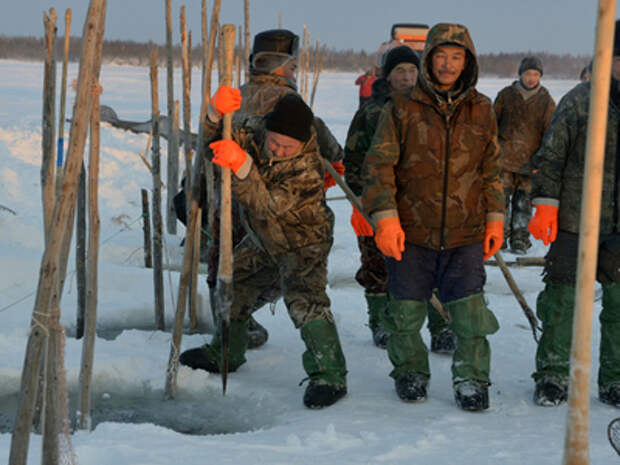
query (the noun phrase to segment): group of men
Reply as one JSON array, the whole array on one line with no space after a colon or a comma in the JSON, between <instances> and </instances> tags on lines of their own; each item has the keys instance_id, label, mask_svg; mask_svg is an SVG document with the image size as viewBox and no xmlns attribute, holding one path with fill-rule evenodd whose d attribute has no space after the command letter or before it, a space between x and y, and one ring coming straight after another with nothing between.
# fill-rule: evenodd
<instances>
[{"instance_id":1,"label":"group of men","mask_svg":"<svg viewBox=\"0 0 620 465\"><path fill-rule=\"evenodd\" d=\"M346 364L326 291L328 255L333 241L333 214L326 203L325 191L336 183L325 169L325 160L333 165L362 203L362 212L354 207L351 219L361 253L361 266L355 277L364 290L374 344L387 349L397 396L405 402L425 401L430 377L428 350L419 331L428 316L432 351L452 354L452 380L456 405L469 412L489 408L490 346L487 338L500 327L483 294L486 277L484 261L506 246L514 253L525 253L530 246L529 233L551 246L545 262L545 288L538 297L537 312L544 329L536 354L535 403L554 406L566 400L576 265L576 256L590 82L579 84L562 99L558 107L541 83L543 65L537 57L525 57L518 68L519 79L499 93L494 103L476 90L479 69L475 48L466 26L441 23L430 29L421 58L407 46L392 47L381 60L381 75L372 85L372 97L359 108L351 123L344 152L325 125L297 95L295 83L297 36L288 30L270 30L256 35L251 57L249 82L239 90L221 86L211 99L204 133L211 162L234 171L232 188L243 230L234 251L233 295L228 354L230 372L244 364L251 313L282 296L287 309L307 348L301 359L309 381L303 400L308 408L324 408L346 396ZM620 182L617 144L620 115L620 33L617 29L609 109L598 278L603 286L603 298L599 400L620 408ZM221 339L219 327L210 343L181 353L181 364L215 373L220 372ZM232 140L221 140L221 115L235 111ZM537 209L531 219L531 204Z\"/></svg>"}]
</instances>

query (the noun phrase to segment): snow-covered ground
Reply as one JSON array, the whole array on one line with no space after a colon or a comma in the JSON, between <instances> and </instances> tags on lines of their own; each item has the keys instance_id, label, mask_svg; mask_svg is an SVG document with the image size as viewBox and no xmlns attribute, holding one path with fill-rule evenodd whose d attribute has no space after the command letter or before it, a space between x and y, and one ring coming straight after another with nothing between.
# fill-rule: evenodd
<instances>
[{"instance_id":1,"label":"snow-covered ground","mask_svg":"<svg viewBox=\"0 0 620 465\"><path fill-rule=\"evenodd\" d=\"M140 188L151 186L151 177L137 154L145 149L147 137L103 126L100 192L101 240L99 283L99 335L95 349L94 378L94 431L74 433L72 441L80 465L103 464L300 464L502 464L507 465L561 463L567 407L541 408L532 403L535 343L521 310L497 267L487 266L486 295L502 326L490 339L493 353L489 411L469 414L455 407L450 378L450 357L431 354L432 379L427 403L406 405L395 395L387 354L371 343L362 291L353 278L360 258L349 222L351 207L342 199L329 202L336 215L335 240L329 263L329 293L349 368L347 397L328 409L314 412L303 407L301 380L305 375L300 364L303 345L280 300L273 315L265 308L255 315L271 334L266 346L247 353L248 362L229 378L227 395L222 397L220 377L181 367L178 396L175 401L163 401L165 372L170 346L170 333L154 330L152 270L143 269ZM8 456L14 415L42 253L42 217L40 188L42 65L0 60L0 203L17 214L0 209L0 458ZM149 74L147 68L104 66L102 103L113 107L123 119L148 120L150 112ZM353 74L325 73L321 76L315 108L342 143L358 101ZM597 358L595 354L591 378L591 464L617 463L617 456L606 440L606 425L620 412L599 402L596 395ZM65 347L71 409L74 413L82 343L69 336ZM539 267L511 269L532 309L542 285ZM62 304L62 321L71 336L75 331L76 299L73 258ZM165 272L166 324L171 327L179 273ZM177 236L164 237L171 262L180 263L183 227ZM479 89L491 98L511 79L481 79ZM557 100L577 82L542 80ZM205 283L200 279L201 318L206 327L212 327ZM28 464L40 464L41 437L32 433ZM183 349L208 342L209 334L184 335ZM195 85L192 111L195 128L200 99ZM546 248L537 242L528 255L543 256ZM594 354L598 353L598 318L594 322ZM166 102L164 82L160 80L160 102ZM69 80L76 76L76 66L70 67ZM199 72L194 72L193 83L199 83ZM328 196L341 195L337 187Z\"/></svg>"}]
</instances>

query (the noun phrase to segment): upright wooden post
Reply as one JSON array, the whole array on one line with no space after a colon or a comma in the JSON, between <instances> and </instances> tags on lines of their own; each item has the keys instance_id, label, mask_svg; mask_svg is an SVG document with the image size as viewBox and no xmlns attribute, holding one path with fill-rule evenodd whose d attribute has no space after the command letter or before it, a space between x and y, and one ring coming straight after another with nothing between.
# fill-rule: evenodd
<instances>
[{"instance_id":1,"label":"upright wooden post","mask_svg":"<svg viewBox=\"0 0 620 465\"><path fill-rule=\"evenodd\" d=\"M235 56L235 65L236 77L235 81L236 83L236 87L241 87L241 68L243 60L240 58L243 53L242 34L242 26L238 24L238 44Z\"/></svg>"},{"instance_id":2,"label":"upright wooden post","mask_svg":"<svg viewBox=\"0 0 620 465\"><path fill-rule=\"evenodd\" d=\"M249 82L249 56L251 52L250 45L250 30L249 26L250 18L249 4L249 0L244 0L244 34L245 40L244 55L245 77L245 82Z\"/></svg>"},{"instance_id":3,"label":"upright wooden post","mask_svg":"<svg viewBox=\"0 0 620 465\"><path fill-rule=\"evenodd\" d=\"M64 48L63 65L62 69L61 88L61 94L60 111L58 125L58 140L57 147L56 170L56 194L59 195L59 191L62 185L63 172L62 168L63 164L64 142L65 109L66 105L66 99L67 77L70 40L70 29L72 14L70 8L67 8L65 15L65 25Z\"/></svg>"},{"instance_id":4,"label":"upright wooden post","mask_svg":"<svg viewBox=\"0 0 620 465\"><path fill-rule=\"evenodd\" d=\"M56 11L51 7L48 14L44 12L45 42L45 53L44 78L42 132L42 151L41 180L45 239L47 239L54 206L56 200L54 183L55 139L55 98L56 66L54 55L56 28Z\"/></svg>"},{"instance_id":5,"label":"upright wooden post","mask_svg":"<svg viewBox=\"0 0 620 465\"><path fill-rule=\"evenodd\" d=\"M586 156L580 226L574 320L571 353L569 393L568 398L569 408L565 438L564 465L589 465L589 392L591 361L592 315L594 296L594 287L597 265L601 199L606 139L606 132L609 98L616 4L616 0L599 0L591 91L590 95L586 150Z\"/></svg>"},{"instance_id":6,"label":"upright wooden post","mask_svg":"<svg viewBox=\"0 0 620 465\"><path fill-rule=\"evenodd\" d=\"M87 264L88 268L84 341L83 341L80 373L79 377L80 381L79 409L77 417L77 428L90 431L92 427L91 410L91 389L96 331L98 295L98 264L100 225L100 220L98 206L98 198L100 151L100 114L99 93L94 96L93 106L90 122L90 144L88 170L88 208L89 220ZM99 66L94 73L98 76ZM99 53L98 60L100 66L101 57ZM102 40L102 33L99 38Z\"/></svg>"},{"instance_id":7,"label":"upright wooden post","mask_svg":"<svg viewBox=\"0 0 620 465\"><path fill-rule=\"evenodd\" d=\"M191 113L190 92L191 88L190 79L190 75L191 71L189 63L185 10L185 6L183 5L180 10L181 45L182 57L183 112L184 134L185 168L185 184L187 212L189 212L191 185L191 168L192 152L190 140L191 122Z\"/></svg>"},{"instance_id":8,"label":"upright wooden post","mask_svg":"<svg viewBox=\"0 0 620 465\"><path fill-rule=\"evenodd\" d=\"M316 43L315 68L313 76L313 83L310 101L310 107L313 107L314 100L317 88L320 75L323 65L323 61L326 49L326 44L323 44L319 56L319 42L318 39Z\"/></svg>"},{"instance_id":9,"label":"upright wooden post","mask_svg":"<svg viewBox=\"0 0 620 465\"><path fill-rule=\"evenodd\" d=\"M208 53L208 34L207 17L208 17L206 4L206 0L201 0L201 28L202 50L202 74L201 89L203 93L205 92L206 78L207 67Z\"/></svg>"},{"instance_id":10,"label":"upright wooden post","mask_svg":"<svg viewBox=\"0 0 620 465\"><path fill-rule=\"evenodd\" d=\"M231 174L230 168L221 168L220 243L216 295L221 328L221 369L223 394L226 394L228 363L228 351L230 316L233 294L232 215ZM232 85L232 67L235 39L235 25L228 24L223 26L221 46L224 73L220 77L220 85ZM222 140L231 139L232 113L227 113L223 117Z\"/></svg>"},{"instance_id":11,"label":"upright wooden post","mask_svg":"<svg viewBox=\"0 0 620 465\"><path fill-rule=\"evenodd\" d=\"M92 108L93 61L96 55L97 31L104 26L106 0L91 0L83 32L82 51L78 79L78 86L71 127L64 183L61 195L55 205L49 229L49 234L41 264L39 280L33 312L32 325L27 345L15 423L13 430L9 460L9 465L26 465L29 439L38 375L40 370L45 340L50 331L49 320L53 295L59 291L60 255L64 235L72 233L66 229L69 216L76 200L77 182L85 144L88 117ZM43 463L48 463L43 457Z\"/></svg>"},{"instance_id":12,"label":"upright wooden post","mask_svg":"<svg viewBox=\"0 0 620 465\"><path fill-rule=\"evenodd\" d=\"M167 114L169 123L168 126L168 138L167 145L168 149L167 166L167 193L166 222L168 234L177 234L177 221L176 212L174 206L174 198L178 192L179 172L179 138L178 127L173 126L174 112L174 68L172 44L172 31L171 0L166 0L166 52L167 74Z\"/></svg>"},{"instance_id":13,"label":"upright wooden post","mask_svg":"<svg viewBox=\"0 0 620 465\"><path fill-rule=\"evenodd\" d=\"M152 268L152 262L150 222L151 221L150 216L149 208L148 191L145 189L141 189L142 210L143 218L143 226L144 248L144 252L145 268Z\"/></svg>"},{"instance_id":14,"label":"upright wooden post","mask_svg":"<svg viewBox=\"0 0 620 465\"><path fill-rule=\"evenodd\" d=\"M86 308L86 294L87 290L86 275L86 231L87 227L86 214L86 175L84 163L82 163L78 184L77 206L76 213L76 239L75 252L76 274L77 296L77 313L76 338L79 339L83 336L84 328L84 319Z\"/></svg>"},{"instance_id":15,"label":"upright wooden post","mask_svg":"<svg viewBox=\"0 0 620 465\"><path fill-rule=\"evenodd\" d=\"M190 209L188 217L187 232L184 250L183 264L179 282L179 288L176 313L172 335L171 346L168 365L166 372L165 391L165 399L172 399L176 397L178 367L184 318L187 304L187 296L190 283L195 234L190 234L199 227L201 214L199 206L200 170L199 168L193 170L194 178L192 182ZM210 79L213 56L212 52L215 44L214 34L217 29L221 0L215 0L213 8L209 45L210 50L207 68L205 89L210 89ZM196 160L200 161L202 157L203 124L200 124L199 129L198 144ZM201 122L206 112L210 94L205 90L201 107Z\"/></svg>"},{"instance_id":16,"label":"upright wooden post","mask_svg":"<svg viewBox=\"0 0 620 465\"><path fill-rule=\"evenodd\" d=\"M152 140L152 167L153 189L152 207L153 231L153 258L154 290L155 320L157 329L161 330L165 330L164 313L163 261L162 245L163 247L162 232L161 195L159 127L158 84L158 57L157 48L154 47L151 58L151 88L153 133Z\"/></svg>"}]
</instances>

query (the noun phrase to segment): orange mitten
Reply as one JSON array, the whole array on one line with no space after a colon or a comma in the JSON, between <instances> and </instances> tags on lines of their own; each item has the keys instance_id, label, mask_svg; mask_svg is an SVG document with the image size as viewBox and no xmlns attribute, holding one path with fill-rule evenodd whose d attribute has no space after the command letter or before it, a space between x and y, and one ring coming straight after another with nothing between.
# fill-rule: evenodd
<instances>
[{"instance_id":1,"label":"orange mitten","mask_svg":"<svg viewBox=\"0 0 620 465\"><path fill-rule=\"evenodd\" d=\"M558 207L552 205L542 204L538 204L535 208L535 213L529 223L528 228L533 237L543 241L544 245L554 242L557 236L558 222Z\"/></svg>"},{"instance_id":2,"label":"orange mitten","mask_svg":"<svg viewBox=\"0 0 620 465\"><path fill-rule=\"evenodd\" d=\"M404 245L405 241L405 234L402 228L398 217L389 217L378 221L375 236L375 241L380 251L386 256L394 258L399 261L402 259L402 253L405 249Z\"/></svg>"},{"instance_id":3,"label":"orange mitten","mask_svg":"<svg viewBox=\"0 0 620 465\"><path fill-rule=\"evenodd\" d=\"M210 105L221 115L233 112L239 109L242 101L241 95L241 91L238 89L223 85L217 89L217 90L210 100Z\"/></svg>"},{"instance_id":4,"label":"orange mitten","mask_svg":"<svg viewBox=\"0 0 620 465\"><path fill-rule=\"evenodd\" d=\"M485 229L483 249L484 253L484 260L486 260L499 251L503 242L504 230L504 221L491 221L486 223Z\"/></svg>"},{"instance_id":5,"label":"orange mitten","mask_svg":"<svg viewBox=\"0 0 620 465\"><path fill-rule=\"evenodd\" d=\"M353 207L353 211L350 222L357 236L373 236L374 233L372 228L361 213L357 208Z\"/></svg>"},{"instance_id":6,"label":"orange mitten","mask_svg":"<svg viewBox=\"0 0 620 465\"><path fill-rule=\"evenodd\" d=\"M247 156L246 152L233 140L221 140L208 144L214 154L212 162L222 167L232 169L235 175L244 163L245 163Z\"/></svg>"},{"instance_id":7,"label":"orange mitten","mask_svg":"<svg viewBox=\"0 0 620 465\"><path fill-rule=\"evenodd\" d=\"M333 178L327 170L325 174L325 179L324 190L327 191L331 187L335 186L337 183ZM345 167L341 161L336 162L332 162L331 164L339 175L342 177L345 172Z\"/></svg>"}]
</instances>

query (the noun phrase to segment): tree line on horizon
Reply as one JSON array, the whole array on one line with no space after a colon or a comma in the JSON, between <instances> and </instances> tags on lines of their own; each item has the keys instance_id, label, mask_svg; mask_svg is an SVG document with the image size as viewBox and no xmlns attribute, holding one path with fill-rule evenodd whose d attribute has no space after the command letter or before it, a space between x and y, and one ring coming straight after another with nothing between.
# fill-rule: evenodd
<instances>
[{"instance_id":1,"label":"tree line on horizon","mask_svg":"<svg viewBox=\"0 0 620 465\"><path fill-rule=\"evenodd\" d=\"M581 71L590 61L592 57L580 55L524 52L520 53L500 53L478 54L481 73L482 76L516 77L519 64L522 58L527 55L536 55L542 60L546 77L578 79ZM139 42L124 40L105 40L103 46L103 63L124 64L138 66L149 66L153 48L157 47L162 66L165 62L165 45L160 45L153 42ZM327 48L325 53L323 69L335 71L362 72L369 70L377 63L376 53L369 53L363 50L356 51L352 49L342 50ZM35 37L5 36L0 34L0 59L8 59L32 61L42 61L44 57L43 39ZM69 60L73 62L78 61L81 48L81 37L71 37ZM200 46L195 46L191 53L193 66L199 67L202 54ZM176 66L181 66L181 46L176 44L173 48L173 59ZM56 41L56 55L60 61L63 55L63 46L64 38L58 37ZM310 50L310 56L314 56L315 51L313 46Z\"/></svg>"}]
</instances>

